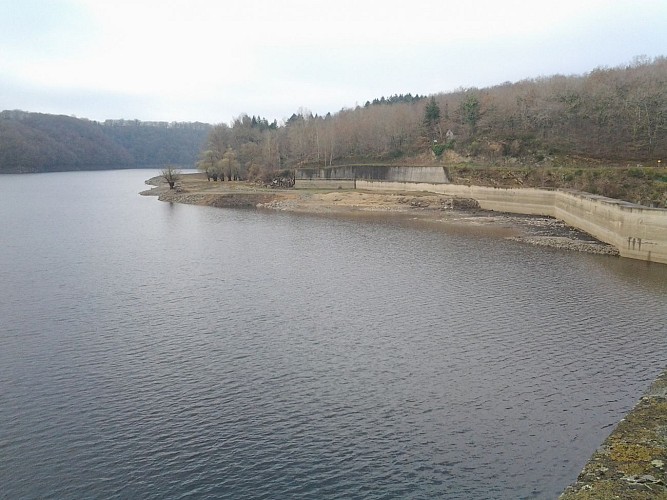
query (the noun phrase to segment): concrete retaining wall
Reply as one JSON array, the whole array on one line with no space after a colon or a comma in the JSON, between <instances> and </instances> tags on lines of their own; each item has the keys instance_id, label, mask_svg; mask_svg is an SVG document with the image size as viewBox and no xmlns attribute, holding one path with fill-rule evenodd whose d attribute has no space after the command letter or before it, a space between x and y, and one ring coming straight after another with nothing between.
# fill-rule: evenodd
<instances>
[{"instance_id":1,"label":"concrete retaining wall","mask_svg":"<svg viewBox=\"0 0 667 500\"><path fill-rule=\"evenodd\" d=\"M353 179L324 179L315 177L311 179L295 179L295 188L299 189L356 189L356 181Z\"/></svg>"},{"instance_id":2,"label":"concrete retaining wall","mask_svg":"<svg viewBox=\"0 0 667 500\"><path fill-rule=\"evenodd\" d=\"M377 180L396 182L412 182L445 183L449 182L444 167L430 166L416 167L369 165L347 165L322 168L300 168L295 171L296 188L305 186L300 181L347 179L354 179Z\"/></svg>"},{"instance_id":3,"label":"concrete retaining wall","mask_svg":"<svg viewBox=\"0 0 667 500\"><path fill-rule=\"evenodd\" d=\"M476 199L479 203L481 208L489 210L554 217L595 237L618 248L620 255L624 257L667 264L667 210L651 208L581 192L560 190L544 190L529 188L511 189L417 182L385 182L357 179L355 188L369 190L424 191Z\"/></svg>"}]
</instances>

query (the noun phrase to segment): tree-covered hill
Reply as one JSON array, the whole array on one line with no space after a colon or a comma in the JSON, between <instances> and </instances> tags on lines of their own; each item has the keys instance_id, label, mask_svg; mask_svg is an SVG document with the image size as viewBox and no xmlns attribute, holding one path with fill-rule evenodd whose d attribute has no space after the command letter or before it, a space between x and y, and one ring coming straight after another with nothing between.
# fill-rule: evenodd
<instances>
[{"instance_id":1,"label":"tree-covered hill","mask_svg":"<svg viewBox=\"0 0 667 500\"><path fill-rule=\"evenodd\" d=\"M133 162L139 166L148 166L173 164L183 166L194 167L200 152L212 127L211 125L197 122L189 123L144 122L136 120L106 120L101 127L104 134L130 153Z\"/></svg>"},{"instance_id":2,"label":"tree-covered hill","mask_svg":"<svg viewBox=\"0 0 667 500\"><path fill-rule=\"evenodd\" d=\"M614 68L598 68L584 75L557 75L504 83L488 88L470 88L432 95L428 98L412 95L375 99L365 105L320 117L301 110L278 128L259 127L256 120L243 114L230 125L222 124L213 128L201 156L200 168L228 176L246 178L286 168L302 166L324 166L353 163L403 163L446 162L448 158L488 165L522 164L536 166L548 166L577 157L607 164L654 165L667 161L667 58L661 57L651 60L639 57L629 64Z\"/></svg>"},{"instance_id":3,"label":"tree-covered hill","mask_svg":"<svg viewBox=\"0 0 667 500\"><path fill-rule=\"evenodd\" d=\"M169 164L193 166L210 129L209 125L198 123L150 123L135 121L107 121L102 123L65 116L17 111L2 111L0 115L0 173L16 173L151 167Z\"/></svg>"},{"instance_id":4,"label":"tree-covered hill","mask_svg":"<svg viewBox=\"0 0 667 500\"><path fill-rule=\"evenodd\" d=\"M282 123L244 114L227 124L143 122L128 120L108 120L102 123L68 117L16 111L0 112L0 173L164 166L168 164L191 166L198 162L200 168L220 176L243 179L263 176L285 168L353 163L410 163L443 162L449 158L481 164L549 166L574 158L634 166L663 164L667 159L667 57L651 59L638 58L632 63L614 68L598 68L584 75L552 75L479 89L469 88L428 96L404 94L371 100L364 105L320 116L301 110Z\"/></svg>"}]
</instances>

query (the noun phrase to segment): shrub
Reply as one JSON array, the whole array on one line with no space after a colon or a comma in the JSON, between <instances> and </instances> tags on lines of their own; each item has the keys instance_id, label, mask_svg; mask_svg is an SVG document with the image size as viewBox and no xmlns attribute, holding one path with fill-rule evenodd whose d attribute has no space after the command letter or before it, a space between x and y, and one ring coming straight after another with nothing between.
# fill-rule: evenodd
<instances>
[{"instance_id":1,"label":"shrub","mask_svg":"<svg viewBox=\"0 0 667 500\"><path fill-rule=\"evenodd\" d=\"M433 153L438 157L442 156L442 155L447 148L447 144L433 144L432 149Z\"/></svg>"}]
</instances>

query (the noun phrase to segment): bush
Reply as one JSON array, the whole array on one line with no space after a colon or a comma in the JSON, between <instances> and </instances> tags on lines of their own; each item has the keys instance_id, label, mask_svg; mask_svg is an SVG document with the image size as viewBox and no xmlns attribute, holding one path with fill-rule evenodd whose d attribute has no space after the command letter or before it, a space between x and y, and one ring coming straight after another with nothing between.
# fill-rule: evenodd
<instances>
[{"instance_id":1,"label":"bush","mask_svg":"<svg viewBox=\"0 0 667 500\"><path fill-rule=\"evenodd\" d=\"M454 149L454 141L452 140L447 141L449 142L443 143L437 143L433 145L431 149L436 156L439 157L447 150L451 150Z\"/></svg>"},{"instance_id":2,"label":"bush","mask_svg":"<svg viewBox=\"0 0 667 500\"><path fill-rule=\"evenodd\" d=\"M436 144L431 147L434 154L438 157L442 156L442 155L447 148L447 144Z\"/></svg>"}]
</instances>

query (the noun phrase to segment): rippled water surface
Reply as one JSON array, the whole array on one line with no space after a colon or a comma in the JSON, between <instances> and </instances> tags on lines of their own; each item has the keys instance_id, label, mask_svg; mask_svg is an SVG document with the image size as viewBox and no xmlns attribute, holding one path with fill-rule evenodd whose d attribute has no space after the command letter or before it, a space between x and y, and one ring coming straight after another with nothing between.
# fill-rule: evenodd
<instances>
[{"instance_id":1,"label":"rippled water surface","mask_svg":"<svg viewBox=\"0 0 667 500\"><path fill-rule=\"evenodd\" d=\"M0 176L0 498L507 498L553 498L574 479L585 461L666 364L667 266L532 247L480 234L418 228L381 219L367 221L166 204L137 194L153 170Z\"/></svg>"}]
</instances>

